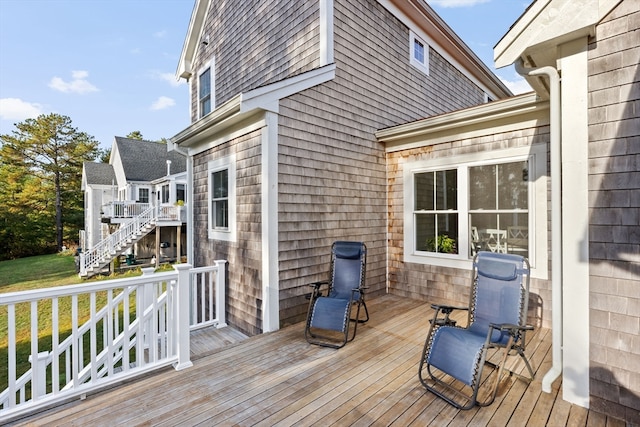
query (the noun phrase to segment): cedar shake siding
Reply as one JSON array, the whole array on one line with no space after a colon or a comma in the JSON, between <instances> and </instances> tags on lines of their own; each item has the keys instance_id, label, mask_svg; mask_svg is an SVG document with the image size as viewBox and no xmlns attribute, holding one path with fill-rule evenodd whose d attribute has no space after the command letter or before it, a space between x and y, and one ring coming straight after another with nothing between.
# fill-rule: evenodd
<instances>
[{"instance_id":1,"label":"cedar shake siding","mask_svg":"<svg viewBox=\"0 0 640 427\"><path fill-rule=\"evenodd\" d=\"M228 259L229 287L227 297L228 322L251 335L262 332L263 268L275 258L272 253L262 258L262 235L274 229L263 230L261 174L276 168L271 164L262 168L261 143L277 144L278 197L277 202L277 285L264 278L272 288L279 288L279 326L305 320L308 302L309 283L327 278L331 243L337 240L363 240L368 248L366 283L372 296L385 293L387 285L387 179L385 146L374 137L376 130L483 103L485 92L435 50L424 45L429 59L429 74L410 64L410 29L375 0L333 0L333 55L335 72L333 79L280 98L277 110L266 107L278 120L264 122L268 133L240 128L243 124L225 125L224 107L220 116L215 113L217 107L238 102L239 94L276 83L273 87L285 87L288 79L320 68L320 2L316 0L237 1L210 3L191 65L192 124L186 145L194 149L194 265L209 265L216 259ZM208 232L208 164L232 154L236 156L237 237L230 242L212 239ZM209 64L212 68L212 115L198 119L198 76ZM272 134L270 126L275 123L278 129ZM256 118L265 111L255 111Z\"/></svg>"},{"instance_id":2,"label":"cedar shake siding","mask_svg":"<svg viewBox=\"0 0 640 427\"><path fill-rule=\"evenodd\" d=\"M309 283L327 278L331 243L336 240L363 240L368 249L366 280L369 296L386 293L387 245L387 178L384 145L377 141L374 134L378 129L481 103L485 93L430 48L430 74L426 75L409 63L409 29L375 0L336 0L335 5L335 50L336 78L332 81L281 100L279 115L279 228L280 320L282 325L304 320L308 303L304 296L310 292Z\"/></svg>"},{"instance_id":3,"label":"cedar shake siding","mask_svg":"<svg viewBox=\"0 0 640 427\"><path fill-rule=\"evenodd\" d=\"M470 295L471 271L463 269L408 262L404 262L404 208L403 165L411 162L501 150L507 148L528 147L543 144L547 153L549 142L549 126L543 126L528 128L485 136L463 139L455 139L440 144L388 153L388 183L389 267L389 292L404 297L437 303L464 306L468 304ZM529 322L537 327L551 327L551 281L532 278L530 285ZM543 211L536 215L546 215ZM546 214L550 219L550 210ZM550 209L549 199L547 205Z\"/></svg>"},{"instance_id":4,"label":"cedar shake siding","mask_svg":"<svg viewBox=\"0 0 640 427\"><path fill-rule=\"evenodd\" d=\"M262 332L262 323L261 302L262 298L261 279L261 201L260 195L261 177L261 131L257 130L208 150L195 157L193 169L194 184L194 254L196 266L211 265L218 259L228 260L228 271L226 297L226 320L247 334L254 335ZM236 156L236 216L237 240L233 242L209 239L207 230L209 206L208 193L208 162L215 159L227 157L233 154Z\"/></svg>"},{"instance_id":5,"label":"cedar shake siding","mask_svg":"<svg viewBox=\"0 0 640 427\"><path fill-rule=\"evenodd\" d=\"M624 1L597 26L595 38L591 40L588 53L589 97L589 196L590 222L589 233L590 279L590 309L591 409L602 411L636 424L640 424L640 66L640 46L640 14L637 1Z\"/></svg>"},{"instance_id":6,"label":"cedar shake siding","mask_svg":"<svg viewBox=\"0 0 640 427\"><path fill-rule=\"evenodd\" d=\"M257 1L232 0L228 1L212 1L206 21L203 36L209 35L209 45L201 44L194 67L194 80L206 64L214 58L212 80L215 93L215 107L221 105L239 93L282 80L319 67L319 9L317 0L263 0ZM197 120L197 105L198 99L197 84L191 84L192 121Z\"/></svg>"}]
</instances>

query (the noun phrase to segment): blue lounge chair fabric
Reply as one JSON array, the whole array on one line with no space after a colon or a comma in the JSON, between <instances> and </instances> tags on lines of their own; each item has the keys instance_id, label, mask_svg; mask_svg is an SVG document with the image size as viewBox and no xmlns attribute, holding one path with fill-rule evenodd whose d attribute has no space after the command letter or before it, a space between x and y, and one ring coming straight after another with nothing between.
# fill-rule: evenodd
<instances>
[{"instance_id":1,"label":"blue lounge chair fabric","mask_svg":"<svg viewBox=\"0 0 640 427\"><path fill-rule=\"evenodd\" d=\"M330 347L339 348L355 338L358 323L365 323L369 317L364 299L366 263L366 246L363 242L337 241L332 246L329 273L329 280L311 284L314 288L311 295L305 330L305 337L309 343ZM357 307L355 319L351 319L351 309L354 305ZM338 339L326 333L326 331L339 332ZM360 320L360 307L364 308L365 318ZM350 323L355 323L353 330L353 335L349 337ZM321 287L327 285L327 290Z\"/></svg>"},{"instance_id":2,"label":"blue lounge chair fabric","mask_svg":"<svg viewBox=\"0 0 640 427\"><path fill-rule=\"evenodd\" d=\"M525 343L525 332L533 328L526 324L530 267L526 259L518 255L484 252L479 252L473 259L472 285L468 313L468 326L464 328L455 325L449 319L449 314L457 307L432 305L436 310L424 345L419 371L419 378L425 388L460 409L469 409L475 405L486 406L494 401L506 357L512 352L517 353L524 361L529 373L528 380L533 379L534 373L524 353ZM478 402L478 393L481 382L483 370L489 349L499 349L503 351L502 362L497 366L489 364L497 369L494 392L482 402ZM443 379L447 374L470 388L466 394ZM445 314L445 318L439 318L439 314Z\"/></svg>"}]
</instances>

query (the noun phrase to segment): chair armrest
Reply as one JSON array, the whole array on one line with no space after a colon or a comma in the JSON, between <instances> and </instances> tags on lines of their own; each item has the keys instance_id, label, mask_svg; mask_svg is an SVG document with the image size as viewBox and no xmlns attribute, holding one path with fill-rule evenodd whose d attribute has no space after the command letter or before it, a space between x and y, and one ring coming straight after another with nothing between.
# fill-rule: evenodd
<instances>
[{"instance_id":1,"label":"chair armrest","mask_svg":"<svg viewBox=\"0 0 640 427\"><path fill-rule=\"evenodd\" d=\"M327 280L322 280L324 281L319 281L308 284L308 286L312 286L317 288L324 284L329 284L329 281Z\"/></svg>"},{"instance_id":2,"label":"chair armrest","mask_svg":"<svg viewBox=\"0 0 640 427\"><path fill-rule=\"evenodd\" d=\"M438 311L442 312L444 314L449 314L453 312L455 310L463 310L468 311L469 307L452 306L446 305L431 304L431 308Z\"/></svg>"},{"instance_id":3,"label":"chair armrest","mask_svg":"<svg viewBox=\"0 0 640 427\"><path fill-rule=\"evenodd\" d=\"M323 290L322 292L321 289L320 289L322 285L329 285L329 281L327 280L322 280L324 281L319 281L308 284L308 286L314 287L311 295L309 299L313 298L315 299L317 297L322 296ZM329 290L327 290L323 291L326 292Z\"/></svg>"},{"instance_id":4,"label":"chair armrest","mask_svg":"<svg viewBox=\"0 0 640 427\"><path fill-rule=\"evenodd\" d=\"M467 310L468 312L469 307L463 307L444 305L435 304L431 304L431 308L435 310L433 319L430 319L431 328L438 326L454 326L458 323L456 321L449 318L450 314L455 310ZM438 315L440 313L444 314L444 317L439 318Z\"/></svg>"},{"instance_id":5,"label":"chair armrest","mask_svg":"<svg viewBox=\"0 0 640 427\"><path fill-rule=\"evenodd\" d=\"M514 324L507 324L509 323L502 324L498 324L490 323L489 327L503 331L523 331L532 330L535 328L531 325L526 325L522 326Z\"/></svg>"}]
</instances>

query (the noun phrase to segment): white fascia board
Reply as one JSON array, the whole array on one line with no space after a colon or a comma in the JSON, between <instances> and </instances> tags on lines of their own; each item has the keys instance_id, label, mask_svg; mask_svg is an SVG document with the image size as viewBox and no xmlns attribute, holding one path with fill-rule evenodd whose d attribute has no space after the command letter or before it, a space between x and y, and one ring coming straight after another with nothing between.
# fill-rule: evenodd
<instances>
[{"instance_id":1,"label":"white fascia board","mask_svg":"<svg viewBox=\"0 0 640 427\"><path fill-rule=\"evenodd\" d=\"M516 62L519 57L524 57L528 54L534 56L534 66L553 65L543 63L535 60L536 51L545 56L549 49L553 49L557 46L577 38L593 35L596 24L602 20L621 0L584 0L580 1L570 0L537 0L529 8L502 38L494 48L494 60L497 68L508 66Z\"/></svg>"},{"instance_id":2,"label":"white fascia board","mask_svg":"<svg viewBox=\"0 0 640 427\"><path fill-rule=\"evenodd\" d=\"M176 80L182 78L189 79L193 73L192 66L194 57L200 42L202 32L204 27L204 22L212 0L196 0L193 9L178 65L176 72Z\"/></svg>"},{"instance_id":3,"label":"white fascia board","mask_svg":"<svg viewBox=\"0 0 640 427\"><path fill-rule=\"evenodd\" d=\"M381 130L375 133L379 141L385 143L385 152L393 152L450 141L453 134L458 139L464 134L465 138L481 136L486 134L507 131L529 126L536 126L548 122L548 112L549 104L540 100L534 92L527 94L481 105Z\"/></svg>"},{"instance_id":4,"label":"white fascia board","mask_svg":"<svg viewBox=\"0 0 640 427\"><path fill-rule=\"evenodd\" d=\"M335 71L336 67L334 63L275 83L263 86L240 95L240 112L242 113L257 109L278 113L279 109L279 100L329 81L335 78Z\"/></svg>"}]
</instances>

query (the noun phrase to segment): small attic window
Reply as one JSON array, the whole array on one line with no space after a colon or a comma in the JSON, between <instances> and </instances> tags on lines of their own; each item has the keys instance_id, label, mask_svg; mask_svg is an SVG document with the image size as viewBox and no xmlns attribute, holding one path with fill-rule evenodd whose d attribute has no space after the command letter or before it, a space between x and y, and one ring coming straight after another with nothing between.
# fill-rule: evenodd
<instances>
[{"instance_id":1,"label":"small attic window","mask_svg":"<svg viewBox=\"0 0 640 427\"><path fill-rule=\"evenodd\" d=\"M410 63L428 75L429 73L429 48L428 44L418 37L414 32L410 32Z\"/></svg>"}]
</instances>

